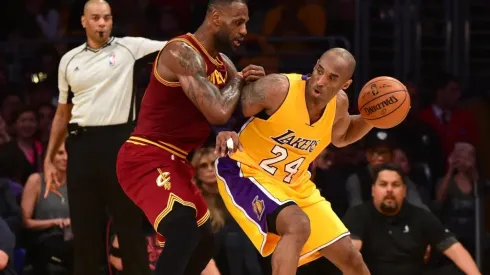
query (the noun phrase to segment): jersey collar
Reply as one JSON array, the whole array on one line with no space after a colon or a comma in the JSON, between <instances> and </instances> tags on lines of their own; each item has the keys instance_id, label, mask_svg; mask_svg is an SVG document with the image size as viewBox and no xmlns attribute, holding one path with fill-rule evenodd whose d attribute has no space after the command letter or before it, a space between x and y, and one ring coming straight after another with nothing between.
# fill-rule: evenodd
<instances>
[{"instance_id":1,"label":"jersey collar","mask_svg":"<svg viewBox=\"0 0 490 275\"><path fill-rule=\"evenodd\" d=\"M97 52L102 49L111 45L115 38L116 37L110 37L108 41L100 48L96 49L90 47L86 41L85 44L85 49L83 50L87 51L88 50L92 52Z\"/></svg>"}]
</instances>

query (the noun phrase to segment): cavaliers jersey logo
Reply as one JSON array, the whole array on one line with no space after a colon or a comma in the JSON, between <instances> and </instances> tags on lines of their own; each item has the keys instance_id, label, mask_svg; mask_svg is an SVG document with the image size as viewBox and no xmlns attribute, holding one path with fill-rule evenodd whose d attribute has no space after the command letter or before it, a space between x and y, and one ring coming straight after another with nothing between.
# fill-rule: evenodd
<instances>
[{"instance_id":1,"label":"cavaliers jersey logo","mask_svg":"<svg viewBox=\"0 0 490 275\"><path fill-rule=\"evenodd\" d=\"M208 76L208 78L210 81L212 83L217 86L220 85L224 84L226 81L225 77L217 70L216 70Z\"/></svg>"},{"instance_id":2,"label":"cavaliers jersey logo","mask_svg":"<svg viewBox=\"0 0 490 275\"><path fill-rule=\"evenodd\" d=\"M158 187L164 187L166 191L167 190L170 190L171 186L170 179L170 173L168 172L161 172L163 171L159 168L157 168L159 175L156 180L156 183Z\"/></svg>"},{"instance_id":3,"label":"cavaliers jersey logo","mask_svg":"<svg viewBox=\"0 0 490 275\"><path fill-rule=\"evenodd\" d=\"M259 221L262 219L263 214L265 210L265 204L263 200L259 200L258 197L259 196L255 196L254 200L252 201L252 205L254 213L256 214Z\"/></svg>"}]
</instances>

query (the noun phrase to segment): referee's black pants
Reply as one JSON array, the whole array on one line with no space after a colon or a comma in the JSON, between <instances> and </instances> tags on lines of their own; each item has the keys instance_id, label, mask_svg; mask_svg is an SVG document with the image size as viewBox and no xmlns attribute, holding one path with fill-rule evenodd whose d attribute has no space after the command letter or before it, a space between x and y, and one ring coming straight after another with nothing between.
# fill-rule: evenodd
<instances>
[{"instance_id":1,"label":"referee's black pants","mask_svg":"<svg viewBox=\"0 0 490 275\"><path fill-rule=\"evenodd\" d=\"M68 125L69 135L66 141L66 148L68 156L67 181L70 209L71 223L74 236L74 275L99 275L106 258L106 246L107 210L111 216L113 225L119 240L121 256L124 270L122 274L139 275L150 275L148 255L146 251L145 240L143 229L143 212L128 198L119 185L116 173L116 160L119 149L129 136L132 129L132 124L126 124L110 126L80 128L76 125Z\"/></svg>"}]
</instances>

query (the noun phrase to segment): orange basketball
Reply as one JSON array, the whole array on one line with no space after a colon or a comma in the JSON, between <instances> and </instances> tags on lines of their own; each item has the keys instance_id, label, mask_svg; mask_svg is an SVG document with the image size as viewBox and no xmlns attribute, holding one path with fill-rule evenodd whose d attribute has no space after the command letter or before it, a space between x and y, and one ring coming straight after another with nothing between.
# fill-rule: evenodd
<instances>
[{"instance_id":1,"label":"orange basketball","mask_svg":"<svg viewBox=\"0 0 490 275\"><path fill-rule=\"evenodd\" d=\"M409 112L410 106L410 97L405 86L401 82L394 78L386 76L381 76L373 79L366 83L359 94L358 105L361 116L377 128L385 129L394 127L403 121Z\"/></svg>"}]
</instances>

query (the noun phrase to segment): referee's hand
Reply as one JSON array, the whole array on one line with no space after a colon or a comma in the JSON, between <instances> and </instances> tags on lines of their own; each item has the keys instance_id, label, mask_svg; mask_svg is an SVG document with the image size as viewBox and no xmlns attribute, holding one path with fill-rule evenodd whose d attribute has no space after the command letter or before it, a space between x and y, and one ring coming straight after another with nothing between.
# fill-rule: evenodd
<instances>
[{"instance_id":1,"label":"referee's hand","mask_svg":"<svg viewBox=\"0 0 490 275\"><path fill-rule=\"evenodd\" d=\"M52 162L45 162L44 165L44 174L46 186L44 197L45 198L47 198L51 190L55 189L61 185L57 176L57 171L55 167Z\"/></svg>"}]
</instances>

